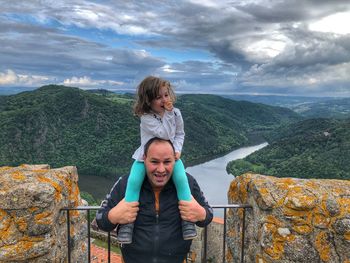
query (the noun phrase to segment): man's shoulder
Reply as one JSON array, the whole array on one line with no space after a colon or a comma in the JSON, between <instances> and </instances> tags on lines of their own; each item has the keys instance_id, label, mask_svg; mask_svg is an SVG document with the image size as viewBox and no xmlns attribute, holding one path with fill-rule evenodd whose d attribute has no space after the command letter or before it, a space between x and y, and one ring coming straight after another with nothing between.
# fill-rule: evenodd
<instances>
[{"instance_id":1,"label":"man's shoulder","mask_svg":"<svg viewBox=\"0 0 350 263\"><path fill-rule=\"evenodd\" d=\"M187 172L186 171L186 175L188 179L190 185L193 185L194 182L196 182L196 180L192 175Z\"/></svg>"}]
</instances>

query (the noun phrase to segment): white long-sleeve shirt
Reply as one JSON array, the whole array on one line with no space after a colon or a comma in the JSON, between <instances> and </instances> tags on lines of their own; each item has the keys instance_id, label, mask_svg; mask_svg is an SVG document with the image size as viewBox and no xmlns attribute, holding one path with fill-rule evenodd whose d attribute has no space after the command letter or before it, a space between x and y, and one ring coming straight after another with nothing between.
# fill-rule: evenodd
<instances>
[{"instance_id":1,"label":"white long-sleeve shirt","mask_svg":"<svg viewBox=\"0 0 350 263\"><path fill-rule=\"evenodd\" d=\"M140 130L141 144L139 148L133 154L132 158L143 162L144 148L145 144L153 137L158 137L163 139L170 140L173 144L176 152L181 152L183 146L185 134L184 129L184 125L180 110L174 107L172 111L165 111L165 112L162 118L160 115L154 113L146 114L141 117Z\"/></svg>"}]
</instances>

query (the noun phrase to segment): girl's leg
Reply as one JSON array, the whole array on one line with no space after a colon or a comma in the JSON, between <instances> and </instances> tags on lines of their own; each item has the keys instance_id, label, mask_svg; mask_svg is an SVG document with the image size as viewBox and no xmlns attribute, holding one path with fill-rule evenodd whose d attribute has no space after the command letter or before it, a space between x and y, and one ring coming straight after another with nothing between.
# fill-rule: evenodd
<instances>
[{"instance_id":1,"label":"girl's leg","mask_svg":"<svg viewBox=\"0 0 350 263\"><path fill-rule=\"evenodd\" d=\"M180 159L175 162L172 178L174 183L176 187L178 198L180 200L190 201L192 199L187 177L186 175L185 168L181 160ZM182 229L183 239L185 240L189 240L194 239L197 235L195 224L192 222L182 220Z\"/></svg>"},{"instance_id":2,"label":"girl's leg","mask_svg":"<svg viewBox=\"0 0 350 263\"><path fill-rule=\"evenodd\" d=\"M175 162L175 163L173 171L172 179L175 185L177 191L178 199L181 200L190 201L191 199L191 192L189 187L188 180L186 175L185 168L182 161L180 159Z\"/></svg>"},{"instance_id":3,"label":"girl's leg","mask_svg":"<svg viewBox=\"0 0 350 263\"><path fill-rule=\"evenodd\" d=\"M128 202L139 201L139 197L140 191L145 175L145 168L144 163L139 161L135 160L131 168L130 173L127 184L125 196L125 201ZM130 223L128 224L123 224L119 225L117 237L117 241L121 244L128 244L132 243L133 231L134 227L134 223Z\"/></svg>"},{"instance_id":4,"label":"girl's leg","mask_svg":"<svg viewBox=\"0 0 350 263\"><path fill-rule=\"evenodd\" d=\"M141 187L144 180L145 175L146 171L145 170L145 166L143 162L135 160L131 168L130 173L127 184L125 196L125 200L126 202L130 202L139 201L139 196Z\"/></svg>"}]
</instances>

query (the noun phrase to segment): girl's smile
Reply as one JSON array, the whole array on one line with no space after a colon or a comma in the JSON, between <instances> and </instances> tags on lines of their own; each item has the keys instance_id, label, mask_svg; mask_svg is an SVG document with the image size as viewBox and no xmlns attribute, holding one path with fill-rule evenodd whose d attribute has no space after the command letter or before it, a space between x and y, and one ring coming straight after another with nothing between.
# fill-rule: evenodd
<instances>
[{"instance_id":1,"label":"girl's smile","mask_svg":"<svg viewBox=\"0 0 350 263\"><path fill-rule=\"evenodd\" d=\"M168 87L164 86L161 86L159 90L159 94L156 98L152 100L151 105L151 110L155 112L162 116L164 116L163 115L165 111L165 104L170 101L170 95L169 97Z\"/></svg>"}]
</instances>

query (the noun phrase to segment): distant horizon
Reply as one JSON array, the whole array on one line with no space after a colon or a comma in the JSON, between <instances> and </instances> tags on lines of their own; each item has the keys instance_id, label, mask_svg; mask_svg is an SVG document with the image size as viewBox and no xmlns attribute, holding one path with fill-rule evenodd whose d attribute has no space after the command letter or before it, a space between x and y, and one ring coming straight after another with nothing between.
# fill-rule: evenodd
<instances>
[{"instance_id":1,"label":"distant horizon","mask_svg":"<svg viewBox=\"0 0 350 263\"><path fill-rule=\"evenodd\" d=\"M230 96L245 96L260 97L258 96L265 97L288 97L311 98L329 98L333 99L335 98L339 99L346 98L350 98L350 96L334 96L330 95L326 96L307 95L293 94L276 94L266 93L262 94L254 93L250 93L228 92L221 92L209 91L203 92L199 91L195 92L186 91L182 92L177 92L175 88L175 90L177 95L202 95L200 94L207 95ZM119 89L117 90L100 87L90 88L85 88L76 86L72 86L60 84L47 84L37 87L0 87L0 95L14 95L23 92L29 91L33 91L40 88L44 86L48 86L52 85L57 86L62 86L74 88L77 88L88 91L91 90L104 90L112 92L116 94L135 94L137 88L131 89Z\"/></svg>"}]
</instances>

